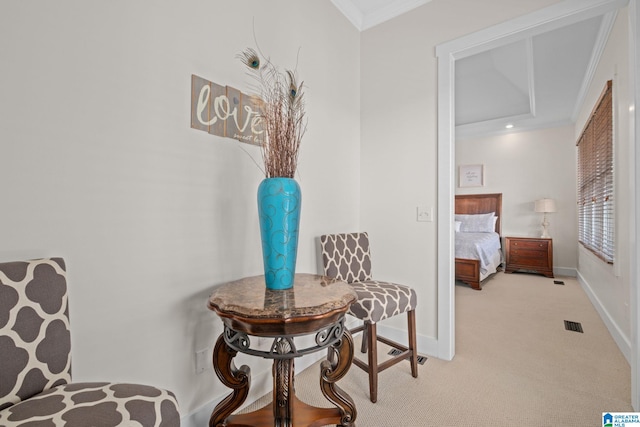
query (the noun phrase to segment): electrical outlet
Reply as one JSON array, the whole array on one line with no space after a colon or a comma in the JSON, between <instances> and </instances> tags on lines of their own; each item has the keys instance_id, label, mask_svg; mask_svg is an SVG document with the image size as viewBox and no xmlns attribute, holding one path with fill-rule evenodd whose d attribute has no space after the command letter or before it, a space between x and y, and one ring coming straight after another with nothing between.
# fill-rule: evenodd
<instances>
[{"instance_id":1,"label":"electrical outlet","mask_svg":"<svg viewBox=\"0 0 640 427\"><path fill-rule=\"evenodd\" d=\"M205 371L209 365L209 359L208 355L210 353L208 349L203 349L195 352L195 369L197 375Z\"/></svg>"},{"instance_id":2,"label":"electrical outlet","mask_svg":"<svg viewBox=\"0 0 640 427\"><path fill-rule=\"evenodd\" d=\"M418 206L417 209L417 221L422 222L433 222L433 211L432 207L424 206Z\"/></svg>"}]
</instances>

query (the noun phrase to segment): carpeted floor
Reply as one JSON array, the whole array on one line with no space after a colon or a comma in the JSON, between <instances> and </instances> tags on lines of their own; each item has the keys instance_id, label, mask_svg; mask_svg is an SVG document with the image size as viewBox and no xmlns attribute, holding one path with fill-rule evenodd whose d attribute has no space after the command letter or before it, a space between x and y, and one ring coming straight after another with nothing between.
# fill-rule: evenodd
<instances>
[{"instance_id":1,"label":"carpeted floor","mask_svg":"<svg viewBox=\"0 0 640 427\"><path fill-rule=\"evenodd\" d=\"M538 427L547 425L584 427L602 425L602 411L632 411L630 399L630 368L585 294L574 278L562 277L566 285L556 285L553 280L538 275L498 273L483 282L483 291L475 291L462 284L456 284L456 355L453 361L446 362L430 357L419 369L419 378L411 378L408 362L397 365L380 374L378 402L374 404L368 400L368 379L363 370L353 366L345 378L338 383L356 402L358 412L356 423L357 427L424 426L525 426ZM319 362L296 375L296 393L303 401L316 406L330 406L318 389ZM565 320L581 323L584 333L565 330ZM251 411L267 404L272 397L268 394L244 410ZM381 345L379 358L385 357L388 348ZM360 340L356 336L356 350Z\"/></svg>"}]
</instances>

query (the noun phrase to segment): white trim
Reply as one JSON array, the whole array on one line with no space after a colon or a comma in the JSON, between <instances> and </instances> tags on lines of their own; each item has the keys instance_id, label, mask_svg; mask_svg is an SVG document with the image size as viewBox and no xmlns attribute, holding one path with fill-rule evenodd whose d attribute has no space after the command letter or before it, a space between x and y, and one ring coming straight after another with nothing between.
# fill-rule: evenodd
<instances>
[{"instance_id":1,"label":"white trim","mask_svg":"<svg viewBox=\"0 0 640 427\"><path fill-rule=\"evenodd\" d=\"M455 83L454 72L454 56L450 53L438 56L438 188L437 225L438 229L437 248L438 257L437 264L438 332L438 358L446 360L452 360L455 354L455 303L454 280L454 235L453 230L455 181L454 108L454 87Z\"/></svg>"},{"instance_id":2,"label":"white trim","mask_svg":"<svg viewBox=\"0 0 640 427\"><path fill-rule=\"evenodd\" d=\"M435 338L424 335L417 334L417 354L438 358L438 342ZM377 323L377 332L379 336L383 336L389 339L404 345L408 345L408 340L407 329L400 329Z\"/></svg>"},{"instance_id":3,"label":"white trim","mask_svg":"<svg viewBox=\"0 0 640 427\"><path fill-rule=\"evenodd\" d=\"M454 260L453 204L455 173L454 93L455 78L454 80L455 60L462 58L538 34L608 13L626 5L628 0L567 0L540 10L436 46L436 55L438 59L438 209L438 273L438 353L442 359L451 360L455 354L455 327Z\"/></svg>"},{"instance_id":4,"label":"white trim","mask_svg":"<svg viewBox=\"0 0 640 427\"><path fill-rule=\"evenodd\" d=\"M364 17L362 28L359 29L362 31L371 28L381 23L391 19L409 11L430 2L432 0L397 0L392 3L368 13Z\"/></svg>"},{"instance_id":5,"label":"white trim","mask_svg":"<svg viewBox=\"0 0 640 427\"><path fill-rule=\"evenodd\" d=\"M252 370L251 375L251 385L248 397L244 403L238 410L241 410L248 406L265 395L273 391L273 382L271 368L255 374ZM216 405L233 391L229 388L225 393L208 402L185 416L181 417L181 427L198 427L207 426L212 413ZM296 374L311 366L320 360L326 357L326 352L319 351L296 359ZM216 377L215 381L219 381Z\"/></svg>"},{"instance_id":6,"label":"white trim","mask_svg":"<svg viewBox=\"0 0 640 427\"><path fill-rule=\"evenodd\" d=\"M525 40L526 51L527 69L528 89L530 105L530 112L531 116L536 117L536 100L535 83L534 68L533 45L533 38L528 36Z\"/></svg>"},{"instance_id":7,"label":"white trim","mask_svg":"<svg viewBox=\"0 0 640 427\"><path fill-rule=\"evenodd\" d=\"M640 121L640 112L638 106L638 100L640 100L640 35L638 29L640 22L640 8L637 0L631 0L628 8L629 22L629 80L631 105L634 109L629 118L630 122L629 137L634 142L631 146L633 176L631 183L632 211L630 229L631 237L631 249L630 260L638 260L640 252L638 245L640 241L640 198L637 193L640 188L640 151L638 147L640 134L636 128ZM640 292L638 288L640 277L640 262L631 262L630 284L631 343L631 401L634 411L640 411L640 316L638 312L640 308Z\"/></svg>"},{"instance_id":8,"label":"white trim","mask_svg":"<svg viewBox=\"0 0 640 427\"><path fill-rule=\"evenodd\" d=\"M416 8L430 2L432 0L397 0L375 9L367 13L363 13L352 0L331 0L338 10L345 15L350 22L360 31L366 30Z\"/></svg>"},{"instance_id":9,"label":"white trim","mask_svg":"<svg viewBox=\"0 0 640 427\"><path fill-rule=\"evenodd\" d=\"M216 405L233 391L228 388L223 394L218 396L190 413L182 416L180 425L183 427L196 427L207 426L212 413ZM271 391L273 388L271 369L268 369L261 372L255 373L251 370L251 385L248 397L243 405L239 409L244 408ZM296 360L297 367L301 367L300 371L316 362L320 358L320 354L312 354ZM216 376L215 381L219 381Z\"/></svg>"},{"instance_id":10,"label":"white trim","mask_svg":"<svg viewBox=\"0 0 640 427\"><path fill-rule=\"evenodd\" d=\"M362 31L364 17L361 11L356 7L352 1L348 0L331 0L335 7L359 30Z\"/></svg>"},{"instance_id":11,"label":"white trim","mask_svg":"<svg viewBox=\"0 0 640 427\"><path fill-rule=\"evenodd\" d=\"M632 356L632 347L630 338L626 336L618 326L609 313L595 294L591 287L581 274L578 272L577 278L579 283L606 326L609 332L626 359L630 364Z\"/></svg>"},{"instance_id":12,"label":"white trim","mask_svg":"<svg viewBox=\"0 0 640 427\"><path fill-rule=\"evenodd\" d=\"M553 268L554 276L574 277L577 277L577 272L576 268L560 267L555 267Z\"/></svg>"},{"instance_id":13,"label":"white trim","mask_svg":"<svg viewBox=\"0 0 640 427\"><path fill-rule=\"evenodd\" d=\"M441 44L436 47L436 56L441 56L448 53L454 55L455 59L459 59L530 37L560 28L616 10L626 5L629 0L566 0L543 9L479 31Z\"/></svg>"},{"instance_id":14,"label":"white trim","mask_svg":"<svg viewBox=\"0 0 640 427\"><path fill-rule=\"evenodd\" d=\"M576 121L581 107L586 96L588 90L605 47L610 33L615 21L617 14L617 9L604 15L595 43L590 61L584 76L581 87L576 100L571 117L572 122Z\"/></svg>"},{"instance_id":15,"label":"white trim","mask_svg":"<svg viewBox=\"0 0 640 427\"><path fill-rule=\"evenodd\" d=\"M526 119L520 122L515 119L507 120L502 118L500 121L506 123L514 121L518 123L511 130L504 127L500 127L484 122L476 124L464 125L464 128L456 127L456 140L460 140L472 138L476 139L484 137L510 134L520 132L529 132L542 129L567 126L575 124L570 119L545 122L530 122Z\"/></svg>"},{"instance_id":16,"label":"white trim","mask_svg":"<svg viewBox=\"0 0 640 427\"><path fill-rule=\"evenodd\" d=\"M522 129L521 123L536 118L530 113L523 114L497 118L479 122L457 125L455 128L456 139L472 137L476 138L480 136L486 136L494 134L511 133L514 129L505 129L506 124L515 122L518 123L518 128ZM546 123L541 126L548 127Z\"/></svg>"},{"instance_id":17,"label":"white trim","mask_svg":"<svg viewBox=\"0 0 640 427\"><path fill-rule=\"evenodd\" d=\"M190 413L181 417L181 427L199 427L208 425L209 419L216 405L224 399L231 391L231 388L228 391L203 405ZM250 393L245 402L239 409L240 410L248 406L273 390L273 386L271 374L271 368L257 374L252 373ZM408 345L408 337L406 329L399 329L377 323L378 335L384 336L401 344ZM418 334L417 337L418 354L432 357L437 357L438 342L434 338ZM319 351L295 360L297 375L320 360L326 357L326 352ZM351 329L361 324L359 320L355 318L349 317L347 321L347 327ZM356 336L361 335L362 332L353 335ZM354 369L353 364L351 369Z\"/></svg>"}]
</instances>

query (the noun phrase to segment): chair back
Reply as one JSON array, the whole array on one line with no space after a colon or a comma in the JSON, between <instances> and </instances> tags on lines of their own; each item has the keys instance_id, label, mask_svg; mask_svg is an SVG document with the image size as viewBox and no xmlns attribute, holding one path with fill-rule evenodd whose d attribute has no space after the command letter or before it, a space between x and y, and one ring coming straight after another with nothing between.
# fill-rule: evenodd
<instances>
[{"instance_id":1,"label":"chair back","mask_svg":"<svg viewBox=\"0 0 640 427\"><path fill-rule=\"evenodd\" d=\"M63 258L50 258L30 261L0 263L0 411L47 389L71 382L70 337L65 264Z\"/></svg>"},{"instance_id":2,"label":"chair back","mask_svg":"<svg viewBox=\"0 0 640 427\"><path fill-rule=\"evenodd\" d=\"M372 279L371 270L371 259L368 235L366 232L357 232L355 233L348 233L324 235L320 237L324 270L324 275L341 280L348 282L346 283L360 282Z\"/></svg>"}]
</instances>

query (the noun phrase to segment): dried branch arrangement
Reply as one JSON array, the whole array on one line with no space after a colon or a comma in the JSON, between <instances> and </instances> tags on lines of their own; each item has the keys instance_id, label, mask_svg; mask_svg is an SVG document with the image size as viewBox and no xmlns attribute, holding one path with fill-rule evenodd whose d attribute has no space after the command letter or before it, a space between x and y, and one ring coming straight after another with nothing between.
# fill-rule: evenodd
<instances>
[{"instance_id":1,"label":"dried branch arrangement","mask_svg":"<svg viewBox=\"0 0 640 427\"><path fill-rule=\"evenodd\" d=\"M299 150L302 138L306 130L306 122L303 95L303 81L298 85L295 71L287 70L283 73L267 58L262 59L254 49L248 48L237 56L247 66L249 75L256 81L255 91L257 96L261 98L260 117L265 130L266 137L262 149L265 176L269 178L282 177L294 178L297 167Z\"/></svg>"}]
</instances>

